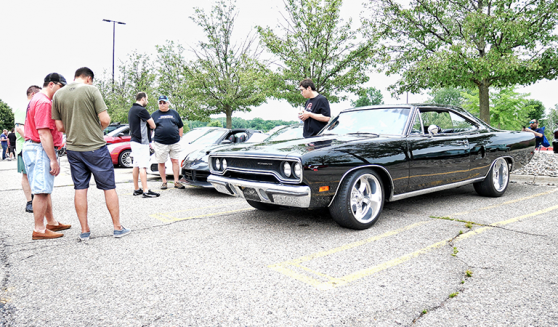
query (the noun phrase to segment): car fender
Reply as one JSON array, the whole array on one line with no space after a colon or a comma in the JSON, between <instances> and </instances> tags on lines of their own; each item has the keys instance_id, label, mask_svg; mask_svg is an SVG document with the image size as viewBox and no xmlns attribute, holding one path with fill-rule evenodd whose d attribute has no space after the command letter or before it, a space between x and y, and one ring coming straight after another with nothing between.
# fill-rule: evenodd
<instances>
[{"instance_id":1,"label":"car fender","mask_svg":"<svg viewBox=\"0 0 558 327\"><path fill-rule=\"evenodd\" d=\"M367 165L355 167L347 171L341 178L334 195L327 207L331 206L337 195L339 189L347 176L355 171L365 169L372 169L379 173L385 188L385 200L390 201L393 196L394 187L393 180L390 174L387 169L379 165Z\"/></svg>"}]
</instances>

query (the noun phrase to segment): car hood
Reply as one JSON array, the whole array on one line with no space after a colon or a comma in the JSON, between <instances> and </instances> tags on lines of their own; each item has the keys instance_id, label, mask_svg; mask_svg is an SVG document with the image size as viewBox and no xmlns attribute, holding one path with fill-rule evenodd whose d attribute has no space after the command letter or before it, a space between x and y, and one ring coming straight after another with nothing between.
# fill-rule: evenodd
<instances>
[{"instance_id":1,"label":"car hood","mask_svg":"<svg viewBox=\"0 0 558 327\"><path fill-rule=\"evenodd\" d=\"M373 139L379 142L387 139L387 137L365 134L353 135L327 135L286 141L268 142L239 146L230 146L226 148L212 150L212 154L222 154L233 155L236 153L240 156L247 156L254 155L259 156L286 157L301 157L306 154L311 152L344 145L348 143L361 141L364 139Z\"/></svg>"}]
</instances>

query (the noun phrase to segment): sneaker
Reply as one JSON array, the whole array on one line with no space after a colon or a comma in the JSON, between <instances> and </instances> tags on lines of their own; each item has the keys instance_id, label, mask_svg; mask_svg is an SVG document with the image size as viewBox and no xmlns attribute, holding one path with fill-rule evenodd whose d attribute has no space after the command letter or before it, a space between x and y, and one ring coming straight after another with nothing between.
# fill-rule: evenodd
<instances>
[{"instance_id":1,"label":"sneaker","mask_svg":"<svg viewBox=\"0 0 558 327\"><path fill-rule=\"evenodd\" d=\"M162 183L160 188L164 190L165 189L167 189L167 182L164 182Z\"/></svg>"},{"instance_id":2,"label":"sneaker","mask_svg":"<svg viewBox=\"0 0 558 327\"><path fill-rule=\"evenodd\" d=\"M181 183L177 181L178 182L174 182L174 187L178 189L185 189L185 186Z\"/></svg>"},{"instance_id":3,"label":"sneaker","mask_svg":"<svg viewBox=\"0 0 558 327\"><path fill-rule=\"evenodd\" d=\"M115 238L120 238L127 235L131 233L131 230L122 226L122 229L120 230L114 230L114 234L113 232Z\"/></svg>"},{"instance_id":4,"label":"sneaker","mask_svg":"<svg viewBox=\"0 0 558 327\"><path fill-rule=\"evenodd\" d=\"M79 237L78 235L78 240L83 242L84 241L88 241L90 237L91 232L87 232L83 233L80 233Z\"/></svg>"},{"instance_id":5,"label":"sneaker","mask_svg":"<svg viewBox=\"0 0 558 327\"><path fill-rule=\"evenodd\" d=\"M150 190L146 191L148 192L143 193L143 197L146 198L153 198L158 197L161 195L158 193L154 192Z\"/></svg>"},{"instance_id":6,"label":"sneaker","mask_svg":"<svg viewBox=\"0 0 558 327\"><path fill-rule=\"evenodd\" d=\"M33 208L32 201L28 201L26 205L26 207L25 211L29 213L33 213Z\"/></svg>"},{"instance_id":7,"label":"sneaker","mask_svg":"<svg viewBox=\"0 0 558 327\"><path fill-rule=\"evenodd\" d=\"M141 189L137 189L139 190L134 190L133 195L134 196L142 195L143 194L143 190Z\"/></svg>"}]
</instances>

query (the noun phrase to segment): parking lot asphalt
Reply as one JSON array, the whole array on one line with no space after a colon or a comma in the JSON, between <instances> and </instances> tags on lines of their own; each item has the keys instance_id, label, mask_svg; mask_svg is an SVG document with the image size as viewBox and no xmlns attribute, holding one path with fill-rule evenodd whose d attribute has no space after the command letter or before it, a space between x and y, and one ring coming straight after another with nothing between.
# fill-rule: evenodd
<instances>
[{"instance_id":1,"label":"parking lot asphalt","mask_svg":"<svg viewBox=\"0 0 558 327\"><path fill-rule=\"evenodd\" d=\"M25 201L14 162L0 161L0 193L4 201L0 216L0 326L504 326L545 326L558 324L558 204L556 187L513 179L505 195L499 198L481 197L469 186L385 204L381 219L369 230L355 231L338 227L326 211L294 209L271 212L257 211L240 199L197 188L159 190L159 178L150 175L149 187L162 194L160 198L148 199L133 196L131 169L115 169L122 224L133 232L120 240L112 237L112 226L102 193L92 185L89 191L89 217L92 235L88 242L78 243L79 225L73 206L73 187L67 162L63 156L61 174L56 178L53 202L54 218L73 225L60 239L32 241L33 216L24 212Z\"/></svg>"}]
</instances>

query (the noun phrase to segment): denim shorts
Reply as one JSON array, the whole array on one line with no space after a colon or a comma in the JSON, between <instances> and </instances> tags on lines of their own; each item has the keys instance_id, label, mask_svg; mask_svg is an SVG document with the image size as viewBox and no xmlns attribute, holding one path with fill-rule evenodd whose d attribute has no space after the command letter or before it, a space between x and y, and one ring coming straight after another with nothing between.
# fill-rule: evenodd
<instances>
[{"instance_id":1,"label":"denim shorts","mask_svg":"<svg viewBox=\"0 0 558 327\"><path fill-rule=\"evenodd\" d=\"M105 190L111 190L116 188L115 179L114 168L111 157L106 145L94 151L86 151L82 152L78 151L67 150L67 156L70 166L72 179L74 184L74 189L88 189L91 176L93 174L98 189Z\"/></svg>"},{"instance_id":2,"label":"denim shorts","mask_svg":"<svg viewBox=\"0 0 558 327\"><path fill-rule=\"evenodd\" d=\"M25 170L27 171L27 175L32 194L51 194L53 190L55 176L50 174L50 160L40 143L34 143L28 140L24 145L22 153L23 153L23 159L25 163Z\"/></svg>"}]
</instances>

